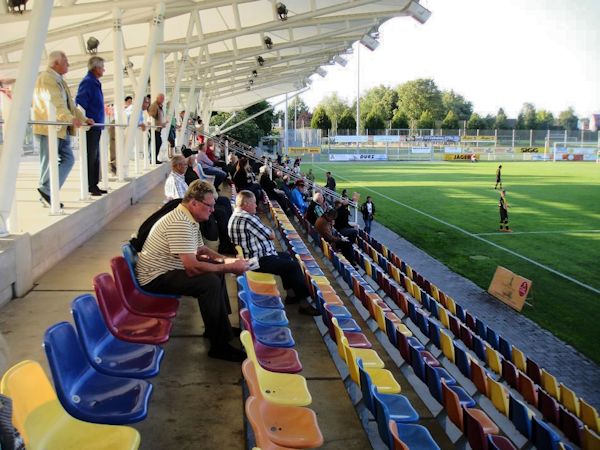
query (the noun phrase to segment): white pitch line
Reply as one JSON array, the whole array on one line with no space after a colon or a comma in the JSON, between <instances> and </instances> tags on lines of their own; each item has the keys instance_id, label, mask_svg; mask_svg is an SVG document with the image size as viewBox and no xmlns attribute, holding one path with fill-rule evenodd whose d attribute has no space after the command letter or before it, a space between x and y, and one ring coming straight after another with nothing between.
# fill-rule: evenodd
<instances>
[{"instance_id":1,"label":"white pitch line","mask_svg":"<svg viewBox=\"0 0 600 450\"><path fill-rule=\"evenodd\" d=\"M595 288L567 275L527 257L511 250L501 246L480 236L463 229L411 206L398 201L388 196L368 187L363 188L383 197L390 201L413 211L445 225L475 239L479 240L519 258L548 271L558 276L570 281L595 293L600 295L600 290ZM353 180L338 175L339 178L350 182ZM324 172L326 172L326 170L319 166L315 166Z\"/></svg>"},{"instance_id":2,"label":"white pitch line","mask_svg":"<svg viewBox=\"0 0 600 450\"><path fill-rule=\"evenodd\" d=\"M507 235L511 235L532 234L561 234L584 233L600 233L600 230L558 230L556 231L542 231L520 232L513 231L511 232L500 232L478 233L473 234L476 236Z\"/></svg>"}]
</instances>

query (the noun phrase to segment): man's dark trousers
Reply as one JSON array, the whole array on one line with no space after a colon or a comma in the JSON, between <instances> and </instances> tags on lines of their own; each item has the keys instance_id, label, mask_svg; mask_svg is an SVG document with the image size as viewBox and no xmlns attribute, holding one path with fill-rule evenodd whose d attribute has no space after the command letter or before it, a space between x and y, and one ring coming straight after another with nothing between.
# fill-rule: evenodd
<instances>
[{"instance_id":1,"label":"man's dark trousers","mask_svg":"<svg viewBox=\"0 0 600 450\"><path fill-rule=\"evenodd\" d=\"M99 151L100 139L102 130L98 127L91 127L86 133L87 155L88 190L89 192L93 192L99 189L98 186L100 171L100 158Z\"/></svg>"}]
</instances>

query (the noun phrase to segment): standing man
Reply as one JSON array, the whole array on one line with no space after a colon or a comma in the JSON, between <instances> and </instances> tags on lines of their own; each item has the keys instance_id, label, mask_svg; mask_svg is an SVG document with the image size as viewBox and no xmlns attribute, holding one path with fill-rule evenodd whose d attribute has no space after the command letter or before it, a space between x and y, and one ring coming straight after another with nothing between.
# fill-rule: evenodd
<instances>
[{"instance_id":1,"label":"standing man","mask_svg":"<svg viewBox=\"0 0 600 450\"><path fill-rule=\"evenodd\" d=\"M103 76L105 70L103 57L93 56L88 60L88 72L79 85L76 101L96 123L103 124L105 119L104 110L104 101L101 83L99 79ZM104 126L100 125L90 128L86 133L88 176L88 191L93 196L99 196L108 192L104 190L101 190L98 186L100 171L100 164L99 151L100 137Z\"/></svg>"},{"instance_id":2,"label":"standing man","mask_svg":"<svg viewBox=\"0 0 600 450\"><path fill-rule=\"evenodd\" d=\"M375 206L372 200L371 196L367 196L366 201L361 207L362 214L365 225L364 231L367 233L371 233L371 226L374 218L375 210Z\"/></svg>"},{"instance_id":3,"label":"standing man","mask_svg":"<svg viewBox=\"0 0 600 450\"><path fill-rule=\"evenodd\" d=\"M140 252L136 272L140 285L149 291L159 293L192 296L197 298L205 327L205 335L210 341L209 357L237 362L243 361L246 357L245 353L229 344L234 335L228 316L229 301L223 273L243 274L248 268L248 263L245 259L227 258L205 246L198 223L206 221L214 210L216 198L216 191L212 185L204 181L196 180L190 185L180 205L157 221L152 228Z\"/></svg>"},{"instance_id":4,"label":"standing man","mask_svg":"<svg viewBox=\"0 0 600 450\"><path fill-rule=\"evenodd\" d=\"M326 172L326 183L325 187L335 192L336 190L336 182L334 178L331 173L330 171Z\"/></svg>"},{"instance_id":5,"label":"standing man","mask_svg":"<svg viewBox=\"0 0 600 450\"><path fill-rule=\"evenodd\" d=\"M236 206L234 212L229 220L228 229L229 235L234 245L239 245L247 258L257 258L259 265L257 272L269 273L281 276L284 288L288 291L286 304L299 303L299 314L315 316L320 313L308 301L309 292L306 286L302 270L298 262L287 253L277 252L273 244L275 236L272 230L264 225L256 215L257 202L254 194L247 190L241 190L236 197Z\"/></svg>"},{"instance_id":6,"label":"standing man","mask_svg":"<svg viewBox=\"0 0 600 450\"><path fill-rule=\"evenodd\" d=\"M500 225L499 231L505 232L509 232L513 231L509 228L508 221L508 210L509 206L505 194L505 190L501 190L501 193L499 201Z\"/></svg>"},{"instance_id":7,"label":"standing man","mask_svg":"<svg viewBox=\"0 0 600 450\"><path fill-rule=\"evenodd\" d=\"M496 184L494 189L497 189L499 184L501 190L502 190L502 186L501 175L502 165L499 165L496 171Z\"/></svg>"},{"instance_id":8,"label":"standing man","mask_svg":"<svg viewBox=\"0 0 600 450\"><path fill-rule=\"evenodd\" d=\"M39 74L36 81L33 96L33 121L48 121L47 101L53 104L56 109L56 120L62 122L70 122L70 126L57 126L58 148L58 167L59 189L63 185L74 164L74 158L71 147L70 136L75 134L75 130L84 124L93 125L95 120L86 117L76 108L69 89L62 76L68 72L69 64L67 57L62 51L54 51L49 54L48 61L48 68ZM39 186L37 190L44 202L49 205L51 201L50 192L48 131L48 125L33 124L33 130L34 136L39 145L40 153L41 172Z\"/></svg>"},{"instance_id":9,"label":"standing man","mask_svg":"<svg viewBox=\"0 0 600 450\"><path fill-rule=\"evenodd\" d=\"M165 117L163 106L165 98L164 93L159 93L157 96L155 101L149 106L148 111L148 115L154 119L156 127L154 130L155 140L155 146L156 164L163 164L158 159L159 152L162 145L162 141L161 132L162 128L166 126Z\"/></svg>"}]
</instances>

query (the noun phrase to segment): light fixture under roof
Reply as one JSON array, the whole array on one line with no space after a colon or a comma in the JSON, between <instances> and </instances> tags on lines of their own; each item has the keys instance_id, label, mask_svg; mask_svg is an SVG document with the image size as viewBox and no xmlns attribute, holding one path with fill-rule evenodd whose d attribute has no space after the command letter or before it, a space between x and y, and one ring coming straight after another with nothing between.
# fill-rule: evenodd
<instances>
[{"instance_id":1,"label":"light fixture under roof","mask_svg":"<svg viewBox=\"0 0 600 450\"><path fill-rule=\"evenodd\" d=\"M319 75L324 78L327 74L327 71L321 67L318 67L315 72Z\"/></svg>"},{"instance_id":2,"label":"light fixture under roof","mask_svg":"<svg viewBox=\"0 0 600 450\"><path fill-rule=\"evenodd\" d=\"M15 14L18 13L22 14L26 9L26 4L28 0L7 0L8 11Z\"/></svg>"},{"instance_id":3,"label":"light fixture under roof","mask_svg":"<svg viewBox=\"0 0 600 450\"><path fill-rule=\"evenodd\" d=\"M259 77L258 76L258 74L257 70L253 70L252 72L252 76L255 78Z\"/></svg>"},{"instance_id":4,"label":"light fixture under roof","mask_svg":"<svg viewBox=\"0 0 600 450\"><path fill-rule=\"evenodd\" d=\"M368 34L366 34L361 38L360 43L362 44L367 48L372 51L376 50L379 46L379 42Z\"/></svg>"},{"instance_id":5,"label":"light fixture under roof","mask_svg":"<svg viewBox=\"0 0 600 450\"><path fill-rule=\"evenodd\" d=\"M93 36L88 39L86 44L88 53L92 54L96 54L99 44L99 40Z\"/></svg>"},{"instance_id":6,"label":"light fixture under roof","mask_svg":"<svg viewBox=\"0 0 600 450\"><path fill-rule=\"evenodd\" d=\"M347 60L340 56L341 55L335 55L333 59L334 63L336 63L343 67L345 67L347 64Z\"/></svg>"},{"instance_id":7,"label":"light fixture under roof","mask_svg":"<svg viewBox=\"0 0 600 450\"><path fill-rule=\"evenodd\" d=\"M279 1L276 5L276 10L280 20L284 21L287 20L288 9L287 8L285 4Z\"/></svg>"},{"instance_id":8,"label":"light fixture under roof","mask_svg":"<svg viewBox=\"0 0 600 450\"><path fill-rule=\"evenodd\" d=\"M267 49L269 49L269 50L273 48L273 44L272 40L269 36L265 36L264 41L264 43Z\"/></svg>"},{"instance_id":9,"label":"light fixture under roof","mask_svg":"<svg viewBox=\"0 0 600 450\"><path fill-rule=\"evenodd\" d=\"M413 0L408 7L406 11L408 15L412 17L420 23L423 24L429 19L431 15L431 11L430 11L418 3L417 1Z\"/></svg>"},{"instance_id":10,"label":"light fixture under roof","mask_svg":"<svg viewBox=\"0 0 600 450\"><path fill-rule=\"evenodd\" d=\"M264 66L265 61L263 57L259 56L257 58L257 62L260 67Z\"/></svg>"}]
</instances>

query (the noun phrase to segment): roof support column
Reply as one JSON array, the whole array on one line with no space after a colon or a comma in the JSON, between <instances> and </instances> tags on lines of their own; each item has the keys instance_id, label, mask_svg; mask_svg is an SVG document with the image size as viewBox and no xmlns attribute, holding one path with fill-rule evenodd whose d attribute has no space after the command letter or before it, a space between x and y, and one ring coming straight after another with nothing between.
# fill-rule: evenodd
<instances>
[{"instance_id":1,"label":"roof support column","mask_svg":"<svg viewBox=\"0 0 600 450\"><path fill-rule=\"evenodd\" d=\"M137 80L133 105L130 122L127 128L125 151L128 155L133 148L135 141L135 135L138 124L137 118L139 118L143 99L146 93L146 88L148 81L152 62L152 58L155 52L158 39L158 35L154 32L160 24L164 22L164 18L165 6L164 2L160 2L156 7L153 20L149 28L148 39L144 61L141 71Z\"/></svg>"},{"instance_id":2,"label":"roof support column","mask_svg":"<svg viewBox=\"0 0 600 450\"><path fill-rule=\"evenodd\" d=\"M152 99L154 100L158 94L162 93L166 95L165 72L165 63L164 59L165 55L162 50L158 50L153 54L151 74L151 91ZM161 130L162 146L167 146L167 139L170 127L170 120L166 113L166 104L163 108L164 114L163 116L166 124ZM162 43L164 40L164 19L155 28L157 42ZM172 98L168 98L167 102L172 104Z\"/></svg>"},{"instance_id":3,"label":"roof support column","mask_svg":"<svg viewBox=\"0 0 600 450\"><path fill-rule=\"evenodd\" d=\"M187 104L182 122L182 129L180 135L180 145L187 145L189 137L189 129L187 125L191 110L194 106L196 99L196 94L195 92L196 88L197 80L198 79L194 78L188 92ZM193 147L195 143L190 146Z\"/></svg>"},{"instance_id":4,"label":"roof support column","mask_svg":"<svg viewBox=\"0 0 600 450\"><path fill-rule=\"evenodd\" d=\"M124 95L124 80L122 67L124 67L123 47L122 24L121 22L122 12L119 8L113 8L113 29L114 33L113 42L113 47L114 59L113 63L114 77L114 102L115 124L121 124L125 123L125 116L123 107ZM115 150L117 177L120 182L124 181L128 174L129 158L129 152L124 152L124 133L125 129L117 125L114 130L115 136ZM128 119L137 123L137 119Z\"/></svg>"},{"instance_id":5,"label":"roof support column","mask_svg":"<svg viewBox=\"0 0 600 450\"><path fill-rule=\"evenodd\" d=\"M0 203L0 236L5 236L9 234L9 217L16 189L16 181L25 133L30 114L30 109L33 90L47 33L53 2L35 2L31 16L16 80L14 95L9 114L4 125L5 139L2 151L0 155Z\"/></svg>"}]
</instances>

